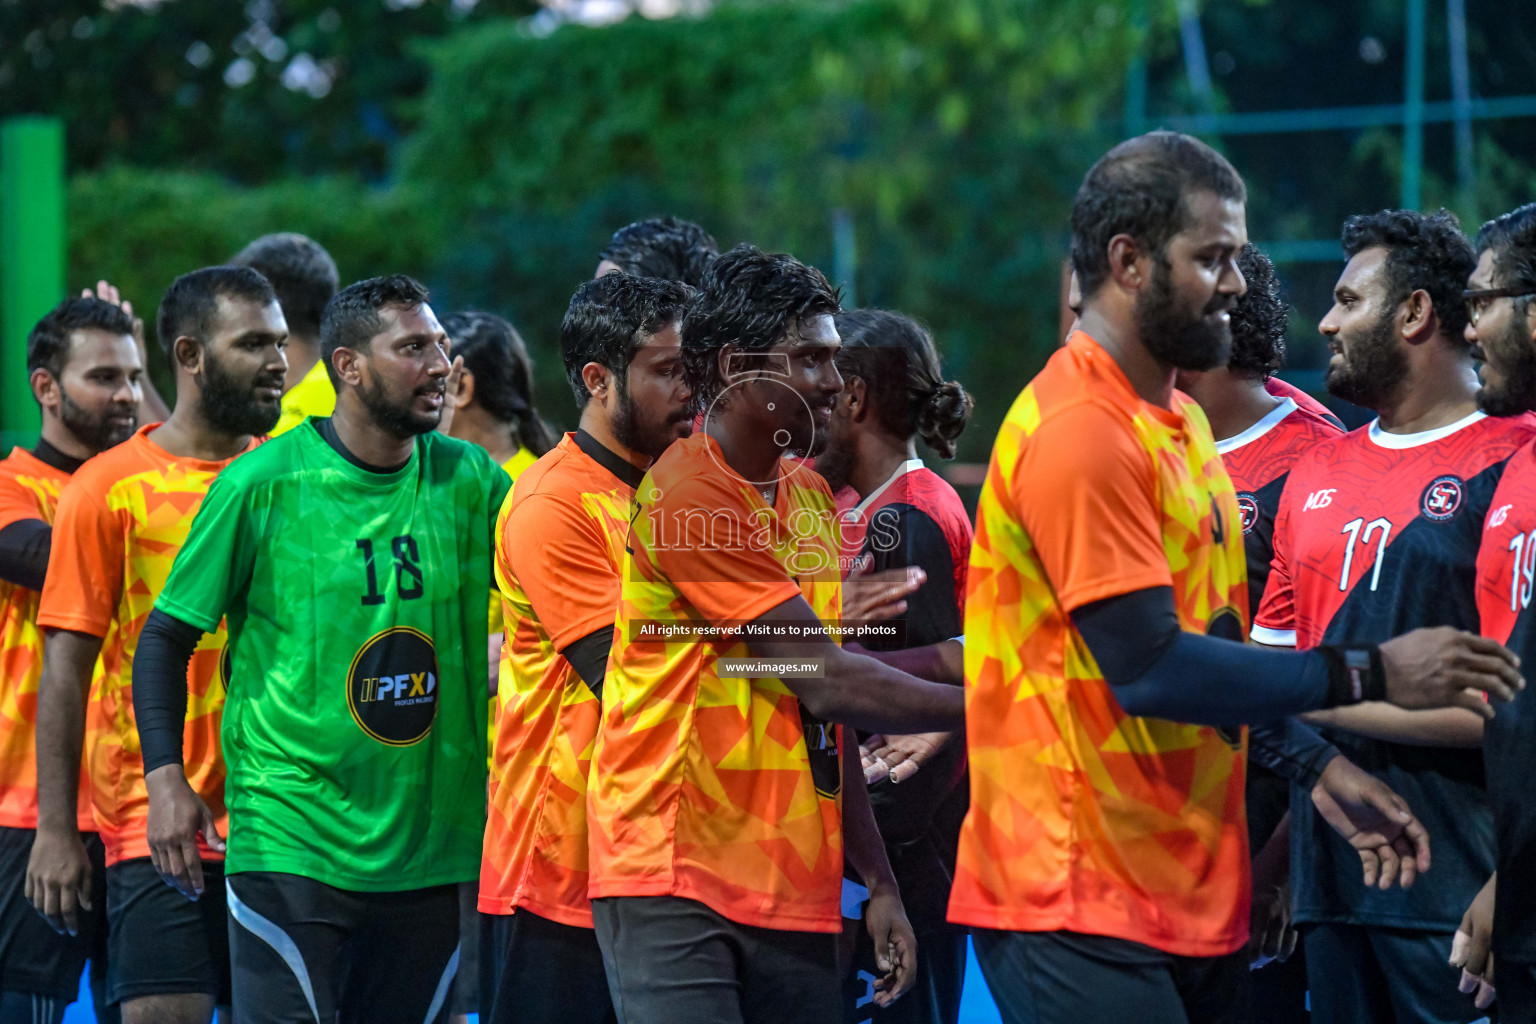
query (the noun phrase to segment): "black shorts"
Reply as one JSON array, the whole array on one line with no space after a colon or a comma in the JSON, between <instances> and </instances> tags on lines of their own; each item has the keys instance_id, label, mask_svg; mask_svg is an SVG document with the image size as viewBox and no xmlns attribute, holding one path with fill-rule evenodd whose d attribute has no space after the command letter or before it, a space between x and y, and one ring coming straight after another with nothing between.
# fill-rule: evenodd
<instances>
[{"instance_id":1,"label":"black shorts","mask_svg":"<svg viewBox=\"0 0 1536 1024\"><path fill-rule=\"evenodd\" d=\"M1440 1024L1461 1024L1482 1019L1487 1014L1475 1008L1472 998L1457 991L1461 972L1448 963L1454 933L1341 924L1305 924L1300 928L1305 949L1312 1016L1314 1021L1398 1020ZM1503 1003L1503 963L1496 958L1494 983Z\"/></svg>"},{"instance_id":2,"label":"black shorts","mask_svg":"<svg viewBox=\"0 0 1536 1024\"><path fill-rule=\"evenodd\" d=\"M700 902L676 896L635 896L593 899L593 913L610 990L620 1024L687 1022L691 1024L842 1024L836 934L769 929L732 922Z\"/></svg>"},{"instance_id":3,"label":"black shorts","mask_svg":"<svg viewBox=\"0 0 1536 1024\"><path fill-rule=\"evenodd\" d=\"M203 860L205 891L197 901L189 900L162 880L147 857L121 861L106 869L109 934L108 945L107 998L115 1003L153 995L205 994L213 997L217 1005L228 1005L231 995L229 950L222 862Z\"/></svg>"},{"instance_id":4,"label":"black shorts","mask_svg":"<svg viewBox=\"0 0 1536 1024\"><path fill-rule=\"evenodd\" d=\"M523 908L510 915L483 915L490 922L482 944L482 1024L615 1024L617 1019L613 1010L600 949L594 930L548 920Z\"/></svg>"},{"instance_id":5,"label":"black shorts","mask_svg":"<svg viewBox=\"0 0 1536 1024\"><path fill-rule=\"evenodd\" d=\"M1252 1018L1246 949L1221 957L1181 957L1122 939L1066 932L1016 932L976 929L972 932L978 961L1005 1024L1108 1024L1133 1021L1137 1024L1247 1024Z\"/></svg>"},{"instance_id":6,"label":"black shorts","mask_svg":"<svg viewBox=\"0 0 1536 1024\"><path fill-rule=\"evenodd\" d=\"M88 958L95 966L105 964L107 902L103 845L97 833L82 833L92 871L92 911L81 911L82 930L78 936L61 935L54 931L25 897L25 879L29 858L36 833L32 829L0 828L0 991L34 994L72 1002L79 990L81 974Z\"/></svg>"},{"instance_id":7,"label":"black shorts","mask_svg":"<svg viewBox=\"0 0 1536 1024\"><path fill-rule=\"evenodd\" d=\"M481 964L480 956L483 916L478 909L478 881L461 883L458 888L460 960L455 978L451 1007L453 1016L464 1016L479 1013Z\"/></svg>"},{"instance_id":8,"label":"black shorts","mask_svg":"<svg viewBox=\"0 0 1536 1024\"><path fill-rule=\"evenodd\" d=\"M289 1024L312 1021L341 1024L429 1024L448 1021L454 978L459 962L459 887L453 884L396 892L359 892L339 889L303 876L270 872L242 872L228 877L229 929L234 991L233 1017L240 1024Z\"/></svg>"}]
</instances>

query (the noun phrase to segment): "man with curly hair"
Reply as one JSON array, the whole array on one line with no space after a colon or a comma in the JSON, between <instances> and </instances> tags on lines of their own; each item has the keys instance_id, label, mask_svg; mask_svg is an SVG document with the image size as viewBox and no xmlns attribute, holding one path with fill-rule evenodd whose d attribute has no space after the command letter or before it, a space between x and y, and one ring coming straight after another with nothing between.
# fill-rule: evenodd
<instances>
[{"instance_id":1,"label":"man with curly hair","mask_svg":"<svg viewBox=\"0 0 1536 1024\"><path fill-rule=\"evenodd\" d=\"M1308 649L1325 643L1366 644L1424 625L1479 629L1473 574L1482 528L1507 461L1536 433L1530 417L1491 418L1478 409L1462 289L1478 261L1452 214L1389 210L1347 219L1342 240L1348 263L1334 288L1334 304L1319 326L1334 354L1326 378L1332 394L1378 412L1374 423L1311 448L1292 468L1275 518L1273 565L1251 635L1257 642ZM1454 990L1456 974L1447 962L1462 913L1494 869L1493 825L1479 752L1485 719L1461 707L1412 712L1370 702L1308 716L1339 751L1389 785L1411 805L1435 841L1433 884L1390 892L1361 884L1357 855L1318 823L1308 793L1292 786L1294 916L1305 942L1313 1014L1319 1019L1465 1023L1482 1013Z\"/></svg>"}]
</instances>

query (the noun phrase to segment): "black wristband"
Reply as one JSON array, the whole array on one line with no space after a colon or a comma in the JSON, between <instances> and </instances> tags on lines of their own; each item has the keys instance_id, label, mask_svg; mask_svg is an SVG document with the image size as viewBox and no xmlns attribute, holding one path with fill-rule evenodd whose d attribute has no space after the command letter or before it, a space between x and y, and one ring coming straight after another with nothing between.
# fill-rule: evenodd
<instances>
[{"instance_id":1,"label":"black wristband","mask_svg":"<svg viewBox=\"0 0 1536 1024\"><path fill-rule=\"evenodd\" d=\"M1366 701L1382 701L1386 699L1386 680L1379 647L1372 645L1331 645L1317 648L1327 662L1329 672L1328 707L1356 704Z\"/></svg>"}]
</instances>

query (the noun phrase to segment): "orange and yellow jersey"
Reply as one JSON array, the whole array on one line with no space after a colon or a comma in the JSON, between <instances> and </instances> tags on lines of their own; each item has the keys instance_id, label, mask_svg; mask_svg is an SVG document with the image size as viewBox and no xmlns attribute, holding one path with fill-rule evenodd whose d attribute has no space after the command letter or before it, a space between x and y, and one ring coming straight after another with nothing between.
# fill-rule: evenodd
<instances>
[{"instance_id":1,"label":"orange and yellow jersey","mask_svg":"<svg viewBox=\"0 0 1536 1024\"><path fill-rule=\"evenodd\" d=\"M485 913L508 914L520 906L560 924L593 927L589 900L586 810L587 779L602 709L596 696L561 652L576 641L613 624L620 593L620 571L640 470L587 435L570 434L526 472L503 504L497 527L496 575L509 622L516 624L504 643L498 687L499 719L490 781L490 803L482 862L479 907Z\"/></svg>"},{"instance_id":2,"label":"orange and yellow jersey","mask_svg":"<svg viewBox=\"0 0 1536 1024\"><path fill-rule=\"evenodd\" d=\"M591 897L673 895L697 900L737 923L788 930L832 932L839 930L842 863L840 730L811 717L780 678L736 678L720 673L720 659L749 656L739 631L721 634L802 595L822 622L836 622L842 611L834 503L823 479L803 466L781 460L773 505L727 466L718 444L704 433L672 444L641 482L625 562L588 800Z\"/></svg>"},{"instance_id":3,"label":"orange and yellow jersey","mask_svg":"<svg viewBox=\"0 0 1536 1024\"><path fill-rule=\"evenodd\" d=\"M515 484L522 472L533 465L538 460L529 449L520 446L515 454L501 466ZM488 634L504 633L505 622L500 591L492 589L490 593L488 609ZM492 749L494 746L494 733L496 714L496 708L493 700L490 718L492 733Z\"/></svg>"},{"instance_id":4,"label":"orange and yellow jersey","mask_svg":"<svg viewBox=\"0 0 1536 1024\"><path fill-rule=\"evenodd\" d=\"M123 443L91 459L80 468L62 492L55 521L49 567L38 620L44 628L74 630L102 638L102 649L91 684L84 755L90 777L94 820L105 844L107 864L150 855L146 837L148 802L132 698L132 666L139 633L160 592L211 482L230 461L212 462L174 456L153 442L152 433L160 424L150 424ZM225 832L224 764L218 737L226 688L222 660L227 634L221 621L218 631L201 638L188 669L189 696L183 744L187 780L218 818L220 831ZM204 859L223 858L205 846L201 835L198 841Z\"/></svg>"},{"instance_id":5,"label":"orange and yellow jersey","mask_svg":"<svg viewBox=\"0 0 1536 1024\"><path fill-rule=\"evenodd\" d=\"M37 824L36 729L37 692L41 674L43 639L37 620L41 592L0 579L0 827L35 829ZM71 474L47 464L19 446L0 465L0 529L25 519L53 523L59 495ZM77 826L84 831L95 830L83 771Z\"/></svg>"},{"instance_id":6,"label":"orange and yellow jersey","mask_svg":"<svg viewBox=\"0 0 1536 1024\"><path fill-rule=\"evenodd\" d=\"M1016 931L1064 930L1136 941L1176 955L1209 956L1233 952L1247 941L1250 886L1244 808L1245 751L1242 733L1126 715L1073 625L1069 613L1089 603L1152 587L1171 587L1181 629L1241 640L1246 636L1247 603L1243 533L1235 494L1198 405L1176 391L1168 410L1141 400L1110 355L1079 330L1014 402L997 437L980 501L967 584L965 667L972 804L961 834L949 919L965 925Z\"/></svg>"}]
</instances>

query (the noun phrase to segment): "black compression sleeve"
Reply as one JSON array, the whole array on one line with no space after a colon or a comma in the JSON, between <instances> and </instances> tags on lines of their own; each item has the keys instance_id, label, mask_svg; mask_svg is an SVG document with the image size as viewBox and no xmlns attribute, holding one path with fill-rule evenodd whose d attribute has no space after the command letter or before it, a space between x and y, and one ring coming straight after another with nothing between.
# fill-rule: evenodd
<instances>
[{"instance_id":1,"label":"black compression sleeve","mask_svg":"<svg viewBox=\"0 0 1536 1024\"><path fill-rule=\"evenodd\" d=\"M1251 760L1309 789L1315 786L1322 771L1333 758L1340 755L1340 751L1308 726L1294 719L1282 719L1274 722L1251 726L1249 736L1249 755Z\"/></svg>"},{"instance_id":2,"label":"black compression sleeve","mask_svg":"<svg viewBox=\"0 0 1536 1024\"><path fill-rule=\"evenodd\" d=\"M167 764L183 763L183 736L188 697L186 678L188 666L203 631L197 627L153 608L141 632L134 657L132 687L134 712L139 735L145 774Z\"/></svg>"},{"instance_id":3,"label":"black compression sleeve","mask_svg":"<svg viewBox=\"0 0 1536 1024\"><path fill-rule=\"evenodd\" d=\"M1215 726L1234 726L1252 722L1264 722L1330 706L1330 660L1320 651L1299 652L1264 649L1220 638L1185 632L1179 628L1170 587L1157 587L1092 603L1072 613L1073 622L1126 713Z\"/></svg>"},{"instance_id":4,"label":"black compression sleeve","mask_svg":"<svg viewBox=\"0 0 1536 1024\"><path fill-rule=\"evenodd\" d=\"M0 529L0 579L31 590L42 591L45 580L51 541L51 526L41 519L26 519L14 522Z\"/></svg>"},{"instance_id":5,"label":"black compression sleeve","mask_svg":"<svg viewBox=\"0 0 1536 1024\"><path fill-rule=\"evenodd\" d=\"M601 700L607 660L612 647L615 629L613 625L601 628L575 641L564 649L561 653L577 672L596 696Z\"/></svg>"}]
</instances>

